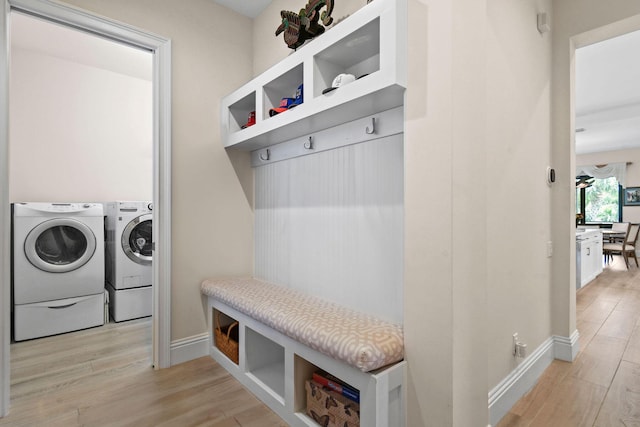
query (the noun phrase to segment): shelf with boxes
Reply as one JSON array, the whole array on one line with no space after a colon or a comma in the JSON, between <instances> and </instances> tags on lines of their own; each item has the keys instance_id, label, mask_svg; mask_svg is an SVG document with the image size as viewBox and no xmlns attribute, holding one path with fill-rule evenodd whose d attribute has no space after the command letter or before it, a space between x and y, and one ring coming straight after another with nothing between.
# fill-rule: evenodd
<instances>
[{"instance_id":1,"label":"shelf with boxes","mask_svg":"<svg viewBox=\"0 0 640 427\"><path fill-rule=\"evenodd\" d=\"M399 106L403 105L406 85L406 0L376 0L330 28L322 35L304 45L277 64L223 99L221 109L221 135L224 148L252 151Z\"/></svg>"}]
</instances>

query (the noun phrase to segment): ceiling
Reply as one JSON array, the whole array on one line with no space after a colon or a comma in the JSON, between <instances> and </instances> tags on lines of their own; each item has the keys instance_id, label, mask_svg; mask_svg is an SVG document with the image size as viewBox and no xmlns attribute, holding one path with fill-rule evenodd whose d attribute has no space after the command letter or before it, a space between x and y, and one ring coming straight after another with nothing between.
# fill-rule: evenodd
<instances>
[{"instance_id":1,"label":"ceiling","mask_svg":"<svg viewBox=\"0 0 640 427\"><path fill-rule=\"evenodd\" d=\"M234 10L239 13L248 17L253 18L257 17L271 2L273 0L214 0L216 3Z\"/></svg>"},{"instance_id":2,"label":"ceiling","mask_svg":"<svg viewBox=\"0 0 640 427\"><path fill-rule=\"evenodd\" d=\"M578 49L575 55L575 72L576 154L581 154L605 151L609 151L640 147L640 53L640 30L628 34Z\"/></svg>"}]
</instances>

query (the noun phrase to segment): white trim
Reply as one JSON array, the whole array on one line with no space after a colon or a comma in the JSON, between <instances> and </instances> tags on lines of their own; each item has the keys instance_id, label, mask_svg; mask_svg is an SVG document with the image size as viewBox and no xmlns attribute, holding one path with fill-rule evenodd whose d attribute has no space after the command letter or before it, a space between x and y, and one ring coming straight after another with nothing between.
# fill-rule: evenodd
<instances>
[{"instance_id":1,"label":"white trim","mask_svg":"<svg viewBox=\"0 0 640 427\"><path fill-rule=\"evenodd\" d=\"M555 359L571 362L575 359L578 353L579 349L579 333L577 328L570 337L554 336L552 337L554 341L554 353Z\"/></svg>"},{"instance_id":2,"label":"white trim","mask_svg":"<svg viewBox=\"0 0 640 427\"><path fill-rule=\"evenodd\" d=\"M567 361L572 361L577 353L579 334L577 330L570 337L552 336L547 339L514 370L489 392L488 399L490 426L495 425L509 412L513 405L535 385L544 371L551 363L555 359ZM567 359L568 354L571 358Z\"/></svg>"},{"instance_id":3,"label":"white trim","mask_svg":"<svg viewBox=\"0 0 640 427\"><path fill-rule=\"evenodd\" d=\"M3 16L0 20L0 216L0 261L3 267L0 279L0 292L2 299L0 306L0 353L2 360L0 367L0 417L8 413L10 374L9 360L10 332L10 300L8 296L10 291L9 253L10 247L10 212L7 157L8 151L8 117L9 113L8 96L9 35L8 18L11 9L34 15L148 50L154 53L153 111L154 117L154 170L153 181L155 209L154 213L153 230L155 240L154 263L153 364L157 368L170 367L171 282L171 42L167 39L135 28L126 24L103 18L73 7L48 0L4 0Z\"/></svg>"},{"instance_id":4,"label":"white trim","mask_svg":"<svg viewBox=\"0 0 640 427\"><path fill-rule=\"evenodd\" d=\"M0 418L8 414L10 395L10 311L10 251L10 214L9 191L7 179L8 175L8 113L9 109L8 100L9 30L8 19L10 7L7 0L3 2L3 14L0 20L0 268L0 382Z\"/></svg>"},{"instance_id":5,"label":"white trim","mask_svg":"<svg viewBox=\"0 0 640 427\"><path fill-rule=\"evenodd\" d=\"M541 375L554 359L554 340L550 337L532 353L522 361L519 366L515 369L495 387L488 394L489 417L491 425L496 425L520 398L535 385Z\"/></svg>"},{"instance_id":6,"label":"white trim","mask_svg":"<svg viewBox=\"0 0 640 427\"><path fill-rule=\"evenodd\" d=\"M189 337L174 341L171 344L171 364L172 366L209 355L209 333L204 333L190 337Z\"/></svg>"},{"instance_id":7,"label":"white trim","mask_svg":"<svg viewBox=\"0 0 640 427\"><path fill-rule=\"evenodd\" d=\"M153 348L153 363L156 368L166 368L170 366L171 312L171 268L172 262L171 217L171 185L172 181L171 174L171 41L167 40L157 46L154 57L154 96L158 99L154 105L154 129L157 133L154 137L154 206L153 235L160 237L154 241L153 268L153 276L155 281L153 299L153 339L155 344Z\"/></svg>"}]
</instances>

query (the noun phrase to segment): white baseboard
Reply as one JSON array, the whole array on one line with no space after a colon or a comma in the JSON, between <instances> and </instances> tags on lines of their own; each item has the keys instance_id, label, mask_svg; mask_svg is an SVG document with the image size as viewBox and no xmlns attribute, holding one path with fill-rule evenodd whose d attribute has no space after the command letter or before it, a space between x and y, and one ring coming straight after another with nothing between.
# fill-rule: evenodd
<instances>
[{"instance_id":1,"label":"white baseboard","mask_svg":"<svg viewBox=\"0 0 640 427\"><path fill-rule=\"evenodd\" d=\"M532 353L515 369L495 387L488 393L489 415L490 425L495 425L507 414L514 404L534 386L544 371L554 359L572 361L577 353L579 345L578 340L579 334L577 330L569 337L551 336Z\"/></svg>"},{"instance_id":2,"label":"white baseboard","mask_svg":"<svg viewBox=\"0 0 640 427\"><path fill-rule=\"evenodd\" d=\"M170 349L170 361L172 366L185 362L209 355L209 334L207 333L185 338L171 342Z\"/></svg>"},{"instance_id":3,"label":"white baseboard","mask_svg":"<svg viewBox=\"0 0 640 427\"><path fill-rule=\"evenodd\" d=\"M571 362L575 359L579 350L579 333L576 329L570 337L553 336L554 343L555 359Z\"/></svg>"}]
</instances>

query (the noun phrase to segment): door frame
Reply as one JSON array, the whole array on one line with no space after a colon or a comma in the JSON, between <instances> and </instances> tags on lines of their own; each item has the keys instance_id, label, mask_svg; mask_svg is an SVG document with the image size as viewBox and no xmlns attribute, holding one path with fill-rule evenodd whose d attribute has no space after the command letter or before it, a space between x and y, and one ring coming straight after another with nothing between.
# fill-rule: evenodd
<instances>
[{"instance_id":1,"label":"door frame","mask_svg":"<svg viewBox=\"0 0 640 427\"><path fill-rule=\"evenodd\" d=\"M77 8L48 0L3 0L3 9L0 21L0 267L0 418L8 413L10 397L10 223L9 176L9 134L8 130L9 116L9 15L12 10L18 11L153 52L153 221L154 250L153 274L154 280L152 334L152 363L155 368L165 368L170 366L171 300L171 86L171 40L116 21L101 17Z\"/></svg>"}]
</instances>

